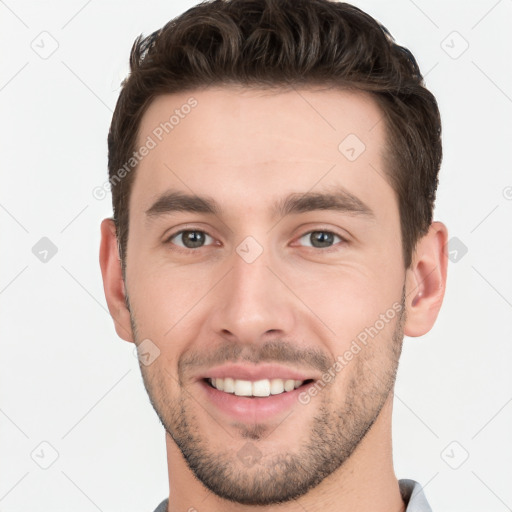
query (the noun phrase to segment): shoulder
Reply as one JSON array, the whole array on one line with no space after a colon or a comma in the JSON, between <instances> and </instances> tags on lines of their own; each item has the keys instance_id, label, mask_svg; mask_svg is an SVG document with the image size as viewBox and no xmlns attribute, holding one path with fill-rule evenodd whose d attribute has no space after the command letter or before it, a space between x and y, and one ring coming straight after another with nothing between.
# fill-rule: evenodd
<instances>
[{"instance_id":1,"label":"shoulder","mask_svg":"<svg viewBox=\"0 0 512 512\"><path fill-rule=\"evenodd\" d=\"M407 479L399 479L399 485L402 498L407 507L405 512L432 512L432 510L426 499L423 489L419 483L413 480Z\"/></svg>"},{"instance_id":2,"label":"shoulder","mask_svg":"<svg viewBox=\"0 0 512 512\"><path fill-rule=\"evenodd\" d=\"M168 504L168 499L166 499L162 501L154 511L155 512L167 512Z\"/></svg>"}]
</instances>

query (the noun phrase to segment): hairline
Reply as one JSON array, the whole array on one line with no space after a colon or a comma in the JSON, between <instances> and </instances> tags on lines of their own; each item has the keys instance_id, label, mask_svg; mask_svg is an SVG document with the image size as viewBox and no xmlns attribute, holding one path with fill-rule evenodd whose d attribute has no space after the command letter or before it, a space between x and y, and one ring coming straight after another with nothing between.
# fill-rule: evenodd
<instances>
[{"instance_id":1,"label":"hairline","mask_svg":"<svg viewBox=\"0 0 512 512\"><path fill-rule=\"evenodd\" d=\"M383 169L387 183L392 188L400 215L400 235L403 257L405 266L407 257L407 249L404 245L404 238L401 205L399 194L396 188L397 171L392 171L397 165L395 142L387 113L379 100L380 94L376 91L366 90L348 81L332 79L323 81L313 80L282 82L261 82L254 80L243 82L236 80L217 80L202 84L188 84L168 92L164 91L158 92L147 98L140 110L137 120L137 127L133 142L130 148L130 155L134 152L140 143L142 121L151 105L157 100L163 97L210 90L225 90L234 89L240 92L269 92L275 95L295 90L317 92L322 92L335 90L353 93L371 100L381 115L381 119L384 125L381 156L383 164ZM123 240L118 240L119 248L123 250L120 256L124 268L126 262L129 232L130 214L129 206L136 177L140 162L138 162L128 176L128 183L124 214L125 222L124 230L121 234ZM114 218L117 233L119 215L115 214ZM414 251L414 246L408 251L411 255Z\"/></svg>"}]
</instances>

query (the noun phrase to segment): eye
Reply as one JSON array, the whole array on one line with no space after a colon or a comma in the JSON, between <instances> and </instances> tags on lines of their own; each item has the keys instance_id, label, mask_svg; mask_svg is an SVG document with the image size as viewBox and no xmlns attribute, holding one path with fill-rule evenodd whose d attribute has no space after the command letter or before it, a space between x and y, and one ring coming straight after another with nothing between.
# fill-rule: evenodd
<instances>
[{"instance_id":1,"label":"eye","mask_svg":"<svg viewBox=\"0 0 512 512\"><path fill-rule=\"evenodd\" d=\"M182 230L175 234L170 237L167 241L185 249L196 249L201 247L206 244L209 239L210 242L214 241L212 237L203 231L197 230Z\"/></svg>"},{"instance_id":2,"label":"eye","mask_svg":"<svg viewBox=\"0 0 512 512\"><path fill-rule=\"evenodd\" d=\"M333 232L327 231L317 230L319 231L312 231L305 234L299 238L299 241L303 241L302 243L306 246L317 248L328 248L336 243L345 241L343 238Z\"/></svg>"}]
</instances>

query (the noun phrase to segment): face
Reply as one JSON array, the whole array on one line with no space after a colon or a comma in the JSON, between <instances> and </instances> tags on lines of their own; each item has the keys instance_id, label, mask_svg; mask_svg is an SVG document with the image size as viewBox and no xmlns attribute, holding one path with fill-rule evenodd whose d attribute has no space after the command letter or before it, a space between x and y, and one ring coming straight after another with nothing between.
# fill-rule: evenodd
<instances>
[{"instance_id":1,"label":"face","mask_svg":"<svg viewBox=\"0 0 512 512\"><path fill-rule=\"evenodd\" d=\"M129 204L130 215L125 284L134 342L150 356L140 367L150 399L164 427L199 480L220 497L246 504L261 505L293 500L345 465L378 417L392 390L403 336L405 275L397 200L383 170L384 128L379 109L367 95L336 90L264 91L224 87L158 97L150 106L141 122L138 148L151 138L155 143L137 167ZM162 126L178 108L179 113L167 133Z\"/></svg>"}]
</instances>

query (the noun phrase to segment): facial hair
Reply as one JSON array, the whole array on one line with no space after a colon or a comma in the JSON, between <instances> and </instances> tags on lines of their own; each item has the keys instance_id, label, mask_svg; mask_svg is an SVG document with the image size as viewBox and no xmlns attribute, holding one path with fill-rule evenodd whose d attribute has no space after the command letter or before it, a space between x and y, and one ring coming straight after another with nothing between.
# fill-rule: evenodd
<instances>
[{"instance_id":1,"label":"facial hair","mask_svg":"<svg viewBox=\"0 0 512 512\"><path fill-rule=\"evenodd\" d=\"M202 430L193 410L198 405L188 391L181 386L182 378L176 379L182 391L178 396L170 396L168 386L170 373L140 364L143 380L152 405L168 435L175 441L191 471L204 486L221 498L244 505L261 506L284 503L298 498L317 486L327 477L343 466L373 425L394 386L403 340L403 328L405 321L405 288L402 294L401 308L395 318L391 336L382 333L356 354L350 363L336 377L348 379L346 393L340 403L334 403L327 387L318 392L317 411L312 419L306 436L302 435L297 451L287 450L263 457L252 465L244 464L239 454L245 449L256 454L260 453L257 442L265 438L268 428L265 424L245 425L239 424L241 437L252 441L239 444L235 442L221 450L214 450L207 431ZM133 332L137 345L139 341L135 316L130 312ZM267 346L265 350L274 350L285 345L273 343ZM258 358L252 357L254 362L261 361L261 351ZM293 362L288 358L279 357L281 361ZM378 351L371 343L379 344Z\"/></svg>"}]
</instances>

